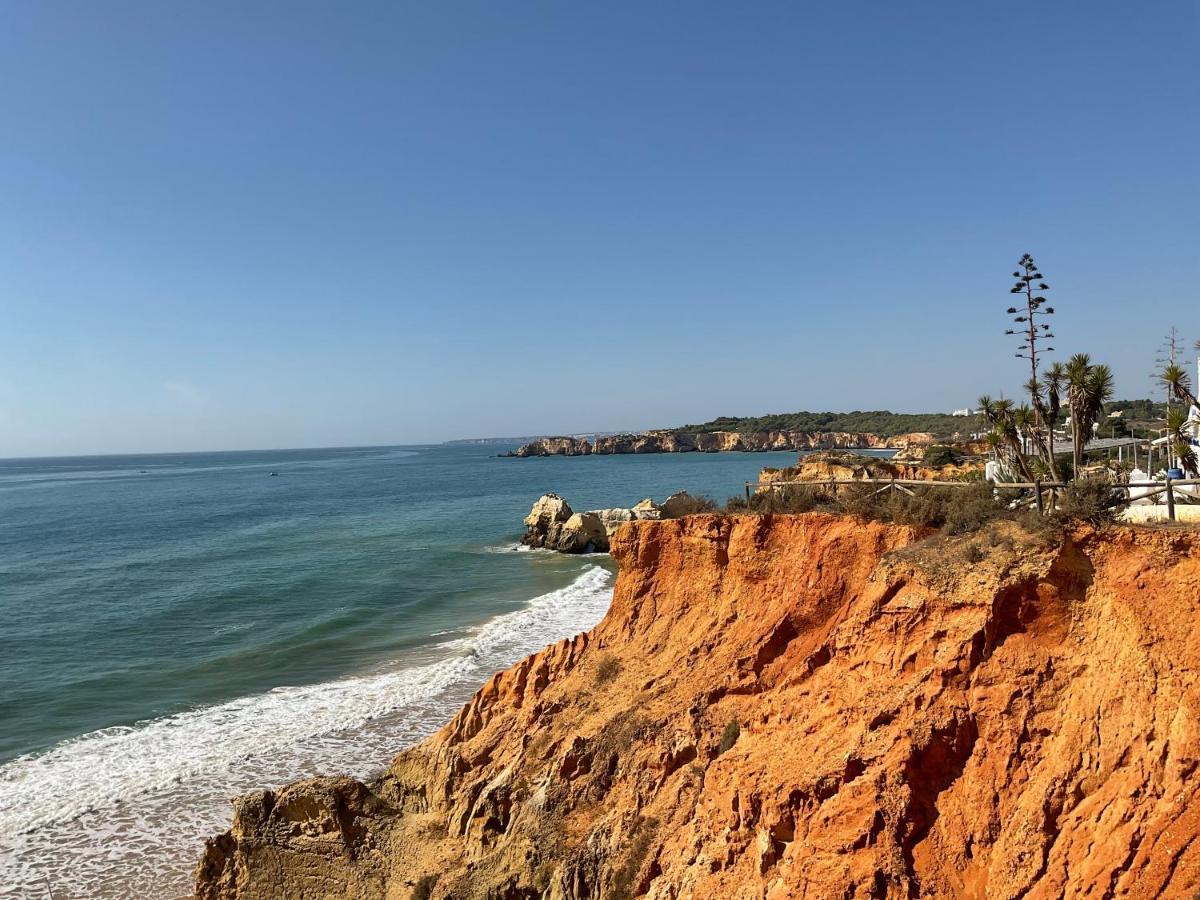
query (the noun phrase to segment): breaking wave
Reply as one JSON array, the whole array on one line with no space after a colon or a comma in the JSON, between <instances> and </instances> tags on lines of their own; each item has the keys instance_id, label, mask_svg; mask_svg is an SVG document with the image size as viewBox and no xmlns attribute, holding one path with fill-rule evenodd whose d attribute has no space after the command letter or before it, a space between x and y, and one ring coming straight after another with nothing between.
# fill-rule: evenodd
<instances>
[{"instance_id":1,"label":"breaking wave","mask_svg":"<svg viewBox=\"0 0 1200 900\"><path fill-rule=\"evenodd\" d=\"M306 686L290 686L125 727L108 728L68 740L43 753L18 758L0 767L0 897L36 895L48 884L56 897L189 896L191 872L205 837L226 829L230 816L229 798L245 791L323 773L346 772L363 778L381 769L398 750L439 728L490 674L555 641L592 627L603 615L611 599L612 574L601 566L587 565L570 585L535 598L522 608L489 621L460 637L428 647L387 671Z\"/></svg>"}]
</instances>

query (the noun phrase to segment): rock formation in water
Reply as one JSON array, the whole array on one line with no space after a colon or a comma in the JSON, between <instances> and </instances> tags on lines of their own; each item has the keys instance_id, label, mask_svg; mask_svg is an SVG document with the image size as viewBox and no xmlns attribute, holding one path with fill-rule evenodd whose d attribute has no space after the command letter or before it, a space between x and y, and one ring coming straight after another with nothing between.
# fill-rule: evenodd
<instances>
[{"instance_id":1,"label":"rock formation in water","mask_svg":"<svg viewBox=\"0 0 1200 900\"><path fill-rule=\"evenodd\" d=\"M638 520L657 520L675 518L696 513L709 508L705 501L681 491L670 496L661 504L655 503L652 498L647 498L630 508L609 508L576 513L563 498L553 493L545 494L537 500L524 520L526 531L521 540L524 545L567 553L609 552L611 537L623 523Z\"/></svg>"},{"instance_id":2,"label":"rock formation in water","mask_svg":"<svg viewBox=\"0 0 1200 900\"><path fill-rule=\"evenodd\" d=\"M515 451L499 455L514 457L549 456L558 455L571 456L590 455L592 451L592 445L587 439L571 437L547 437L536 439L521 446Z\"/></svg>"},{"instance_id":3,"label":"rock formation in water","mask_svg":"<svg viewBox=\"0 0 1200 900\"><path fill-rule=\"evenodd\" d=\"M773 431L769 432L691 432L662 430L639 433L602 436L591 442L585 439L570 437L540 438L504 455L523 457L562 455L566 456L679 452L753 452L849 448L905 448L913 446L926 446L934 442L934 434L917 433L885 437L870 433Z\"/></svg>"},{"instance_id":4,"label":"rock formation in water","mask_svg":"<svg viewBox=\"0 0 1200 900\"><path fill-rule=\"evenodd\" d=\"M345 777L312 779L237 800L232 830L207 842L195 888L201 900L272 900L337 897L583 900L587 898L933 898L1194 897L1200 881L1200 535L1186 530L1079 529L1063 540L1028 535L1005 522L965 539L925 539L913 529L815 513L801 516L702 516L630 523L611 542L620 573L609 613L591 632L558 643L494 676L442 730L398 755L385 774L367 784Z\"/></svg>"}]
</instances>

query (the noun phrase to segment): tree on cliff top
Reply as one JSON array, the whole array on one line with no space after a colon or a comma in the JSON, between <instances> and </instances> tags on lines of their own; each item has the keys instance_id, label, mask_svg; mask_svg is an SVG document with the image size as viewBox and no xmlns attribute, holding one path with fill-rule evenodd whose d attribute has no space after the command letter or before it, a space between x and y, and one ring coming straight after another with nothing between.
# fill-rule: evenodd
<instances>
[{"instance_id":1,"label":"tree on cliff top","mask_svg":"<svg viewBox=\"0 0 1200 900\"><path fill-rule=\"evenodd\" d=\"M1074 474L1078 479L1082 466L1084 448L1092 436L1093 430L1104 405L1112 396L1114 382L1112 372L1107 365L1092 363L1088 354L1081 353L1073 355L1065 367L1067 394L1072 432Z\"/></svg>"},{"instance_id":2,"label":"tree on cliff top","mask_svg":"<svg viewBox=\"0 0 1200 900\"><path fill-rule=\"evenodd\" d=\"M1013 275L1017 280L1009 293L1023 295L1024 307L1010 306L1007 311L1016 327L1007 330L1005 335L1021 335L1016 357L1029 360L1031 375L1025 387L1030 396L1032 415L1026 425L1026 430L1047 468L1053 471L1053 425L1050 420L1048 398L1043 395L1043 385L1039 371L1039 354L1055 350L1044 343L1054 338L1049 324L1038 321L1039 317L1054 315L1054 309L1046 304L1048 299L1042 294L1049 289L1030 254L1026 253L1021 258Z\"/></svg>"},{"instance_id":3,"label":"tree on cliff top","mask_svg":"<svg viewBox=\"0 0 1200 900\"><path fill-rule=\"evenodd\" d=\"M1200 402L1191 389L1190 380L1186 371L1180 366L1172 362L1164 368L1159 378L1171 396L1183 403L1183 408L1169 407L1167 414L1167 427L1171 442L1171 448L1180 465L1190 477L1200 473L1200 464L1188 429L1190 407L1200 408Z\"/></svg>"}]
</instances>

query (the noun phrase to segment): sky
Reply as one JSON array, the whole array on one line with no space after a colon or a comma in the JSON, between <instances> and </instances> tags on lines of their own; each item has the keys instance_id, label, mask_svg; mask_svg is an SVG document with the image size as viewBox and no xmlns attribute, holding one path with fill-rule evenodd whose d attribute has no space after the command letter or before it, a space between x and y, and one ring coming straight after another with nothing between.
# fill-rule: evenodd
<instances>
[{"instance_id":1,"label":"sky","mask_svg":"<svg viewBox=\"0 0 1200 900\"><path fill-rule=\"evenodd\" d=\"M1059 358L1081 350L1114 367L1119 397L1148 397L1156 348L1173 323L1190 344L1200 337L1200 10L1198 3L676 3L388 2L0 3L0 457L414 443L473 437L635 429L799 409L929 411L969 406L980 393L1015 395L1027 374L1004 332L1014 262L1032 252L1053 288Z\"/></svg>"}]
</instances>

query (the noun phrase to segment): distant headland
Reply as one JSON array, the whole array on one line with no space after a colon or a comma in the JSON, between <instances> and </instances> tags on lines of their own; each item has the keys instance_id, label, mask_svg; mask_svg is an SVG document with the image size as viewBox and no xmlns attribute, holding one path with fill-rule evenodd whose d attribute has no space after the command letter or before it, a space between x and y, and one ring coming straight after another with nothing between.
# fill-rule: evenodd
<instances>
[{"instance_id":1,"label":"distant headland","mask_svg":"<svg viewBox=\"0 0 1200 900\"><path fill-rule=\"evenodd\" d=\"M914 446L927 446L941 439L962 437L973 420L960 414L910 414L874 411L843 413L823 413L803 412L752 417L721 417L701 424L631 433L540 437L524 443L516 450L500 455L518 457L693 452L754 452L829 449L904 449Z\"/></svg>"}]
</instances>

